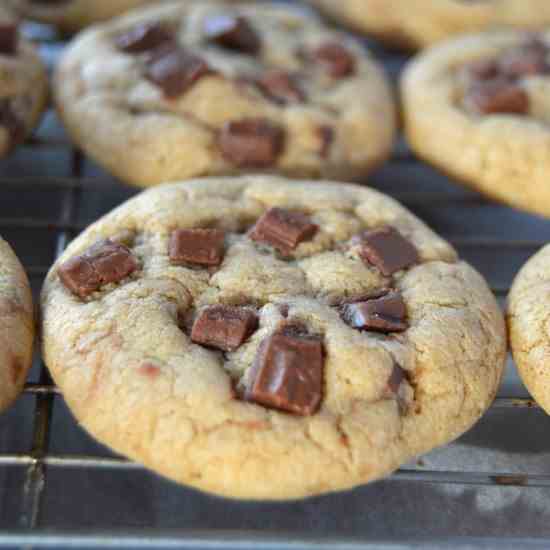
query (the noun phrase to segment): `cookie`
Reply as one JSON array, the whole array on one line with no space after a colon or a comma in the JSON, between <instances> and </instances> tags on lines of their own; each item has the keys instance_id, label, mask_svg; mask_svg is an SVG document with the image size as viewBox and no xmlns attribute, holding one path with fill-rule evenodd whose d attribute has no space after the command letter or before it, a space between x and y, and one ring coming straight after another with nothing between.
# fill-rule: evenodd
<instances>
[{"instance_id":1,"label":"cookie","mask_svg":"<svg viewBox=\"0 0 550 550\"><path fill-rule=\"evenodd\" d=\"M159 0L94 0L90 3L90 0L6 0L17 12L24 17L38 21L55 25L64 32L72 33L97 22L106 20L143 5L153 3Z\"/></svg>"},{"instance_id":2,"label":"cookie","mask_svg":"<svg viewBox=\"0 0 550 550\"><path fill-rule=\"evenodd\" d=\"M550 215L550 190L547 184L547 173L550 168L550 102L550 33L532 34L510 31L467 36L438 46L417 58L406 70L402 82L406 132L409 143L416 154L444 172L480 192L512 206L543 215Z\"/></svg>"},{"instance_id":3,"label":"cookie","mask_svg":"<svg viewBox=\"0 0 550 550\"><path fill-rule=\"evenodd\" d=\"M549 306L547 298L547 290L550 280L549 272L550 262L550 246L546 246L530 259L519 272L512 286L508 300L508 308L507 317L512 353L520 375L526 387L537 402L550 415L550 376L547 371L547 360L550 355L550 345L548 341L547 311Z\"/></svg>"},{"instance_id":4,"label":"cookie","mask_svg":"<svg viewBox=\"0 0 550 550\"><path fill-rule=\"evenodd\" d=\"M18 24L12 13L0 6L0 158L8 154L28 137L37 125L46 105L48 94L48 86L47 75L40 59L33 46L19 35Z\"/></svg>"},{"instance_id":5,"label":"cookie","mask_svg":"<svg viewBox=\"0 0 550 550\"><path fill-rule=\"evenodd\" d=\"M100 442L174 480L207 491L235 498L290 499L348 488L383 477L414 456L452 440L469 428L492 402L500 382L506 350L503 316L483 279L451 247L395 201L375 191L350 184L286 180L277 176L254 176L235 178L208 178L157 187L136 196L91 226L71 244L48 275L43 292L43 350L47 365L79 422Z\"/></svg>"},{"instance_id":6,"label":"cookie","mask_svg":"<svg viewBox=\"0 0 550 550\"><path fill-rule=\"evenodd\" d=\"M512 27L520 29L538 29L541 25L550 24L550 4L545 0L447 0L416 0L412 12L410 0L342 0L336 2L332 0L306 0L311 4L333 19L358 31L370 34L392 46L409 49L423 48L451 36L467 33L477 32L493 28Z\"/></svg>"},{"instance_id":7,"label":"cookie","mask_svg":"<svg viewBox=\"0 0 550 550\"><path fill-rule=\"evenodd\" d=\"M0 411L5 410L15 399L22 389L32 362L34 330L32 297L28 280L23 268L9 245L0 238Z\"/></svg>"},{"instance_id":8,"label":"cookie","mask_svg":"<svg viewBox=\"0 0 550 550\"><path fill-rule=\"evenodd\" d=\"M122 180L142 187L202 175L218 175L265 171L289 175L353 179L364 176L388 157L394 137L395 115L392 94L382 69L354 39L325 28L313 13L271 4L239 6L209 1L167 2L86 31L69 47L60 64L55 79L56 106L71 136L89 155Z\"/></svg>"}]
</instances>

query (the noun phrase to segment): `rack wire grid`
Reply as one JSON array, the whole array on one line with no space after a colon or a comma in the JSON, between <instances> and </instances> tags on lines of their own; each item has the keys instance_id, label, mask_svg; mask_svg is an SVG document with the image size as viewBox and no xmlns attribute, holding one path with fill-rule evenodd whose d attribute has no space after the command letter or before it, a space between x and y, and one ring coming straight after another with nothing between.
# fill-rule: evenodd
<instances>
[{"instance_id":1,"label":"rack wire grid","mask_svg":"<svg viewBox=\"0 0 550 550\"><path fill-rule=\"evenodd\" d=\"M37 353L29 381L14 407L0 417L0 548L204 548L229 549L386 548L550 548L550 419L530 400L510 361L500 395L482 420L459 440L406 465L388 479L351 491L290 503L232 502L180 487L116 455L94 442L75 422ZM11 157L0 162L0 233L13 245L29 273L36 300L43 279L50 265L75 235L94 220L138 191L121 185L72 146L52 110L34 137ZM489 201L457 185L416 159L401 141L389 163L369 178L369 184L397 198L455 245L463 257L485 275L502 306L516 271L538 248L550 240L550 222ZM30 24L25 31L36 41L50 66L65 46L47 28ZM407 59L370 43L395 80Z\"/></svg>"}]
</instances>

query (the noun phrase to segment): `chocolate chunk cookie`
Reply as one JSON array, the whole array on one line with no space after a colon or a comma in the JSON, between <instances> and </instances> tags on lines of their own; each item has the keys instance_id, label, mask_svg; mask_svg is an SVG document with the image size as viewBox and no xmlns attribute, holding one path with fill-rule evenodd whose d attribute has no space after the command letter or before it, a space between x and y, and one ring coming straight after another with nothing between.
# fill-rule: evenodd
<instances>
[{"instance_id":1,"label":"chocolate chunk cookie","mask_svg":"<svg viewBox=\"0 0 550 550\"><path fill-rule=\"evenodd\" d=\"M160 186L135 197L91 226L69 246L47 277L42 296L44 357L75 416L101 442L178 482L234 498L291 499L352 487L387 475L412 457L452 440L470 427L490 404L499 386L506 350L503 318L485 282L451 247L395 201L373 190L349 184L290 180L259 175L239 178L208 178Z\"/></svg>"},{"instance_id":2,"label":"chocolate chunk cookie","mask_svg":"<svg viewBox=\"0 0 550 550\"><path fill-rule=\"evenodd\" d=\"M244 5L228 2L190 0L183 2L166 2L96 27L76 39L62 59L55 77L55 93L58 110L71 136L84 150L108 170L128 183L145 186L201 175L232 174L263 171L296 176L335 177L348 180L363 177L387 158L392 145L396 123L392 94L382 69L355 39L325 27L315 15L307 10L267 3Z\"/></svg>"},{"instance_id":3,"label":"chocolate chunk cookie","mask_svg":"<svg viewBox=\"0 0 550 550\"><path fill-rule=\"evenodd\" d=\"M358 31L371 34L393 46L412 49L422 48L451 36L498 27L513 27L519 29L536 29L545 24L550 24L550 4L545 0L413 0L368 0L305 0L332 18Z\"/></svg>"},{"instance_id":4,"label":"chocolate chunk cookie","mask_svg":"<svg viewBox=\"0 0 550 550\"><path fill-rule=\"evenodd\" d=\"M22 267L14 253L8 244L0 238L0 412L8 407L20 393L25 381L32 362L34 330L32 297L27 277Z\"/></svg>"},{"instance_id":5,"label":"chocolate chunk cookie","mask_svg":"<svg viewBox=\"0 0 550 550\"><path fill-rule=\"evenodd\" d=\"M520 375L524 383L534 398L545 411L550 415L550 374L548 370L548 359L550 355L550 345L548 339L548 314L549 306L547 289L550 281L550 247L546 246L528 261L517 275L512 287L508 300L508 314L507 318L512 352Z\"/></svg>"},{"instance_id":6,"label":"chocolate chunk cookie","mask_svg":"<svg viewBox=\"0 0 550 550\"><path fill-rule=\"evenodd\" d=\"M0 6L0 157L6 156L18 145L23 142L34 129L39 121L46 104L48 93L47 75L39 57L32 45L20 36L18 22L11 12Z\"/></svg>"},{"instance_id":7,"label":"chocolate chunk cookie","mask_svg":"<svg viewBox=\"0 0 550 550\"><path fill-rule=\"evenodd\" d=\"M55 25L63 31L71 33L97 22L106 20L143 5L156 3L160 0L4 0L16 10L21 16L38 21Z\"/></svg>"},{"instance_id":8,"label":"chocolate chunk cookie","mask_svg":"<svg viewBox=\"0 0 550 550\"><path fill-rule=\"evenodd\" d=\"M547 183L547 172L550 168L550 34L500 31L464 37L436 47L413 61L406 71L402 83L407 138L412 148L421 157L465 184L491 197L516 207L550 217L550 188Z\"/></svg>"}]
</instances>

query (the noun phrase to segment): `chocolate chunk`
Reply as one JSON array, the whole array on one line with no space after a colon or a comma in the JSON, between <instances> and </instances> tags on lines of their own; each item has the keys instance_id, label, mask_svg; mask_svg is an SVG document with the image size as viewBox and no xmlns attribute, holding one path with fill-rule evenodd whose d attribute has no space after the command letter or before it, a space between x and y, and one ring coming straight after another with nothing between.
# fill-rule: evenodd
<instances>
[{"instance_id":1,"label":"chocolate chunk","mask_svg":"<svg viewBox=\"0 0 550 550\"><path fill-rule=\"evenodd\" d=\"M337 43L326 43L315 49L313 53L315 59L325 66L330 76L337 79L350 76L355 72L355 57L343 46Z\"/></svg>"},{"instance_id":2,"label":"chocolate chunk","mask_svg":"<svg viewBox=\"0 0 550 550\"><path fill-rule=\"evenodd\" d=\"M293 102L301 102L305 100L305 95L295 82L291 75L287 72L280 70L270 70L263 74L257 83L260 88L266 96L276 102L282 103Z\"/></svg>"},{"instance_id":3,"label":"chocolate chunk","mask_svg":"<svg viewBox=\"0 0 550 550\"><path fill-rule=\"evenodd\" d=\"M234 351L241 346L248 337L257 329L258 323L258 317L252 310L245 308L220 305L206 307L200 314L194 324L192 329L191 338L193 342L206 346L216 348L227 352Z\"/></svg>"},{"instance_id":4,"label":"chocolate chunk","mask_svg":"<svg viewBox=\"0 0 550 550\"><path fill-rule=\"evenodd\" d=\"M195 84L199 80L207 75L215 73L204 60L199 57L186 53L182 48L168 48L159 55L154 56L148 65L146 76L149 80L161 88L164 94L168 98L176 98L180 96Z\"/></svg>"},{"instance_id":5,"label":"chocolate chunk","mask_svg":"<svg viewBox=\"0 0 550 550\"><path fill-rule=\"evenodd\" d=\"M171 235L169 246L169 252L170 260L172 264L180 265L188 263L204 266L216 266L220 265L223 259L224 251L224 242L225 234L223 231L214 229L182 229L174 231Z\"/></svg>"},{"instance_id":6,"label":"chocolate chunk","mask_svg":"<svg viewBox=\"0 0 550 550\"><path fill-rule=\"evenodd\" d=\"M274 408L304 416L313 415L318 409L321 401L323 388L323 346L320 338L306 335L299 330L295 331L286 329L275 333L262 342L250 374L246 395L247 399L270 408Z\"/></svg>"},{"instance_id":7,"label":"chocolate chunk","mask_svg":"<svg viewBox=\"0 0 550 550\"><path fill-rule=\"evenodd\" d=\"M173 34L163 25L159 23L145 23L129 30L125 33L117 37L115 43L117 48L122 51L127 53L136 54L142 53L154 50L165 44L174 40Z\"/></svg>"},{"instance_id":8,"label":"chocolate chunk","mask_svg":"<svg viewBox=\"0 0 550 550\"><path fill-rule=\"evenodd\" d=\"M14 23L0 23L0 55L5 55L12 56L17 53L18 39L18 25Z\"/></svg>"},{"instance_id":9,"label":"chocolate chunk","mask_svg":"<svg viewBox=\"0 0 550 550\"><path fill-rule=\"evenodd\" d=\"M218 142L222 155L229 163L242 168L266 168L274 164L284 148L285 134L282 128L263 118L252 118L226 122L219 133Z\"/></svg>"},{"instance_id":10,"label":"chocolate chunk","mask_svg":"<svg viewBox=\"0 0 550 550\"><path fill-rule=\"evenodd\" d=\"M395 332L404 332L408 327L406 320L407 313L405 304L399 292L390 292L378 298L371 299L345 304L342 308L342 318L347 324L356 329L386 333Z\"/></svg>"},{"instance_id":11,"label":"chocolate chunk","mask_svg":"<svg viewBox=\"0 0 550 550\"><path fill-rule=\"evenodd\" d=\"M475 61L467 65L466 69L469 75L473 78L477 80L485 80L492 79L497 77L499 72L499 66L497 60L493 59L485 59L481 60Z\"/></svg>"},{"instance_id":12,"label":"chocolate chunk","mask_svg":"<svg viewBox=\"0 0 550 550\"><path fill-rule=\"evenodd\" d=\"M468 92L465 99L466 106L473 111L482 114L506 113L515 114L527 114L529 110L529 98L527 92L515 83L505 79L494 79L489 81L479 82L473 85Z\"/></svg>"},{"instance_id":13,"label":"chocolate chunk","mask_svg":"<svg viewBox=\"0 0 550 550\"><path fill-rule=\"evenodd\" d=\"M217 44L225 48L255 55L258 53L261 47L261 42L259 36L245 18L227 14L221 14L212 16L206 18L203 25L203 31L208 40Z\"/></svg>"},{"instance_id":14,"label":"chocolate chunk","mask_svg":"<svg viewBox=\"0 0 550 550\"><path fill-rule=\"evenodd\" d=\"M513 79L517 79L528 76L547 73L550 68L548 61L547 63L548 52L544 46L537 43L533 43L522 47L513 49L505 53L499 61L499 72L502 76Z\"/></svg>"},{"instance_id":15,"label":"chocolate chunk","mask_svg":"<svg viewBox=\"0 0 550 550\"><path fill-rule=\"evenodd\" d=\"M82 255L71 258L58 268L58 275L65 286L73 293L81 298L85 298L105 285L111 283L119 282L138 269L137 261L128 248L122 245L107 239L98 242L85 251Z\"/></svg>"},{"instance_id":16,"label":"chocolate chunk","mask_svg":"<svg viewBox=\"0 0 550 550\"><path fill-rule=\"evenodd\" d=\"M311 223L310 218L302 213L289 211L279 208L271 208L260 218L252 229L249 234L250 238L256 241L263 242L271 245L285 254L295 249L302 242L307 241L313 238L319 228L316 224Z\"/></svg>"},{"instance_id":17,"label":"chocolate chunk","mask_svg":"<svg viewBox=\"0 0 550 550\"><path fill-rule=\"evenodd\" d=\"M406 377L406 371L401 367L398 364L394 363L392 371L388 380L387 386L389 391L394 394L397 394L399 390L401 384Z\"/></svg>"},{"instance_id":18,"label":"chocolate chunk","mask_svg":"<svg viewBox=\"0 0 550 550\"><path fill-rule=\"evenodd\" d=\"M378 268L384 276L391 276L396 272L418 263L419 259L418 253L415 247L396 230L390 226L380 229L366 232L358 236L356 239L361 245L359 253L362 259Z\"/></svg>"},{"instance_id":19,"label":"chocolate chunk","mask_svg":"<svg viewBox=\"0 0 550 550\"><path fill-rule=\"evenodd\" d=\"M329 126L323 125L317 129L319 137L320 137L321 145L319 152L319 155L323 158L328 158L331 146L334 140L334 129Z\"/></svg>"}]
</instances>

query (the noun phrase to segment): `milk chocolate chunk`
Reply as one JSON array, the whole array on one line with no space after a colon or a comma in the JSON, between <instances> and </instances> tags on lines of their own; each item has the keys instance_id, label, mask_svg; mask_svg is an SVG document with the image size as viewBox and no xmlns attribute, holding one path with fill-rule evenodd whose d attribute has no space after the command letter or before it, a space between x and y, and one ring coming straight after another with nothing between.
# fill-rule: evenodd
<instances>
[{"instance_id":1,"label":"milk chocolate chunk","mask_svg":"<svg viewBox=\"0 0 550 550\"><path fill-rule=\"evenodd\" d=\"M388 389L391 393L396 394L399 390L400 385L406 377L406 371L401 367L398 364L394 363L392 371L389 377L387 385Z\"/></svg>"},{"instance_id":2,"label":"milk chocolate chunk","mask_svg":"<svg viewBox=\"0 0 550 550\"><path fill-rule=\"evenodd\" d=\"M250 54L257 54L261 47L261 41L258 35L249 23L245 18L229 14L220 14L207 17L203 24L203 30L204 34L208 40L228 49Z\"/></svg>"},{"instance_id":3,"label":"milk chocolate chunk","mask_svg":"<svg viewBox=\"0 0 550 550\"><path fill-rule=\"evenodd\" d=\"M465 99L465 103L471 110L480 114L492 114L501 113L518 114L523 115L528 113L529 107L529 98L527 92L517 84L511 81L500 78L477 83L472 86L468 92Z\"/></svg>"},{"instance_id":4,"label":"milk chocolate chunk","mask_svg":"<svg viewBox=\"0 0 550 550\"><path fill-rule=\"evenodd\" d=\"M7 98L0 99L0 127L4 127L7 132L9 137L9 148L10 150L18 144L24 141L26 131L24 123L15 112L11 100Z\"/></svg>"},{"instance_id":5,"label":"milk chocolate chunk","mask_svg":"<svg viewBox=\"0 0 550 550\"><path fill-rule=\"evenodd\" d=\"M218 145L222 154L226 161L238 167L245 168L264 168L272 166L276 162L284 147L285 134L283 129L266 119L260 118L252 118L235 121L230 121L225 123L220 131L218 138Z\"/></svg>"},{"instance_id":6,"label":"milk chocolate chunk","mask_svg":"<svg viewBox=\"0 0 550 550\"><path fill-rule=\"evenodd\" d=\"M220 265L223 259L224 251L224 242L225 234L223 231L214 229L182 229L172 232L169 245L169 254L171 263L176 265L193 264L203 266L216 266Z\"/></svg>"},{"instance_id":7,"label":"milk chocolate chunk","mask_svg":"<svg viewBox=\"0 0 550 550\"><path fill-rule=\"evenodd\" d=\"M373 331L385 333L398 332L403 332L408 328L406 307L400 292L390 292L385 295L380 297L346 304L342 307L342 317L345 322L352 327L361 330Z\"/></svg>"},{"instance_id":8,"label":"milk chocolate chunk","mask_svg":"<svg viewBox=\"0 0 550 550\"><path fill-rule=\"evenodd\" d=\"M280 70L270 70L265 73L258 79L257 83L260 88L267 97L278 103L297 102L303 102L306 96L298 86L293 78L288 72Z\"/></svg>"},{"instance_id":9,"label":"milk chocolate chunk","mask_svg":"<svg viewBox=\"0 0 550 550\"><path fill-rule=\"evenodd\" d=\"M311 240L319 229L317 225L312 223L309 217L303 213L290 211L275 207L267 211L257 222L249 234L250 238L256 241L266 243L285 253L295 249L302 242Z\"/></svg>"},{"instance_id":10,"label":"milk chocolate chunk","mask_svg":"<svg viewBox=\"0 0 550 550\"><path fill-rule=\"evenodd\" d=\"M391 276L396 272L416 264L419 260L419 256L416 248L397 231L391 227L386 227L381 229L366 232L358 236L357 240L361 245L359 253L362 259L378 268L384 276Z\"/></svg>"},{"instance_id":11,"label":"milk chocolate chunk","mask_svg":"<svg viewBox=\"0 0 550 550\"><path fill-rule=\"evenodd\" d=\"M191 340L196 343L206 346L216 348L227 352L234 351L239 348L252 333L257 329L258 323L258 318L255 312L246 308L221 305L216 305L205 308L199 315L193 326L191 336Z\"/></svg>"},{"instance_id":12,"label":"milk chocolate chunk","mask_svg":"<svg viewBox=\"0 0 550 550\"><path fill-rule=\"evenodd\" d=\"M121 281L133 272L138 269L138 262L127 247L107 239L98 242L85 251L82 255L71 258L58 268L58 274L63 284L73 293L81 298L85 298L105 285Z\"/></svg>"},{"instance_id":13,"label":"milk chocolate chunk","mask_svg":"<svg viewBox=\"0 0 550 550\"><path fill-rule=\"evenodd\" d=\"M308 335L299 330L294 331L288 327L284 330L280 330L264 340L261 345L251 371L245 398L267 407L289 412L297 415L306 416L314 414L320 406L323 388L323 346L320 338Z\"/></svg>"},{"instance_id":14,"label":"milk chocolate chunk","mask_svg":"<svg viewBox=\"0 0 550 550\"><path fill-rule=\"evenodd\" d=\"M120 35L116 39L116 47L120 50L127 53L136 54L142 53L154 50L165 44L173 41L173 34L164 26L157 22L155 23L146 23L135 27Z\"/></svg>"},{"instance_id":15,"label":"milk chocolate chunk","mask_svg":"<svg viewBox=\"0 0 550 550\"><path fill-rule=\"evenodd\" d=\"M194 85L199 80L205 76L214 72L204 60L197 56L188 53L180 48L175 47L173 48L161 49L161 54L152 57L147 69L146 76L149 80L161 88L166 97L172 99L179 97Z\"/></svg>"},{"instance_id":16,"label":"milk chocolate chunk","mask_svg":"<svg viewBox=\"0 0 550 550\"><path fill-rule=\"evenodd\" d=\"M0 55L14 56L17 52L18 40L18 28L17 24L13 23L0 23Z\"/></svg>"},{"instance_id":17,"label":"milk chocolate chunk","mask_svg":"<svg viewBox=\"0 0 550 550\"><path fill-rule=\"evenodd\" d=\"M330 76L337 79L351 76L355 71L355 57L343 46L337 43L327 43L320 46L313 52L314 58L324 66Z\"/></svg>"}]
</instances>

